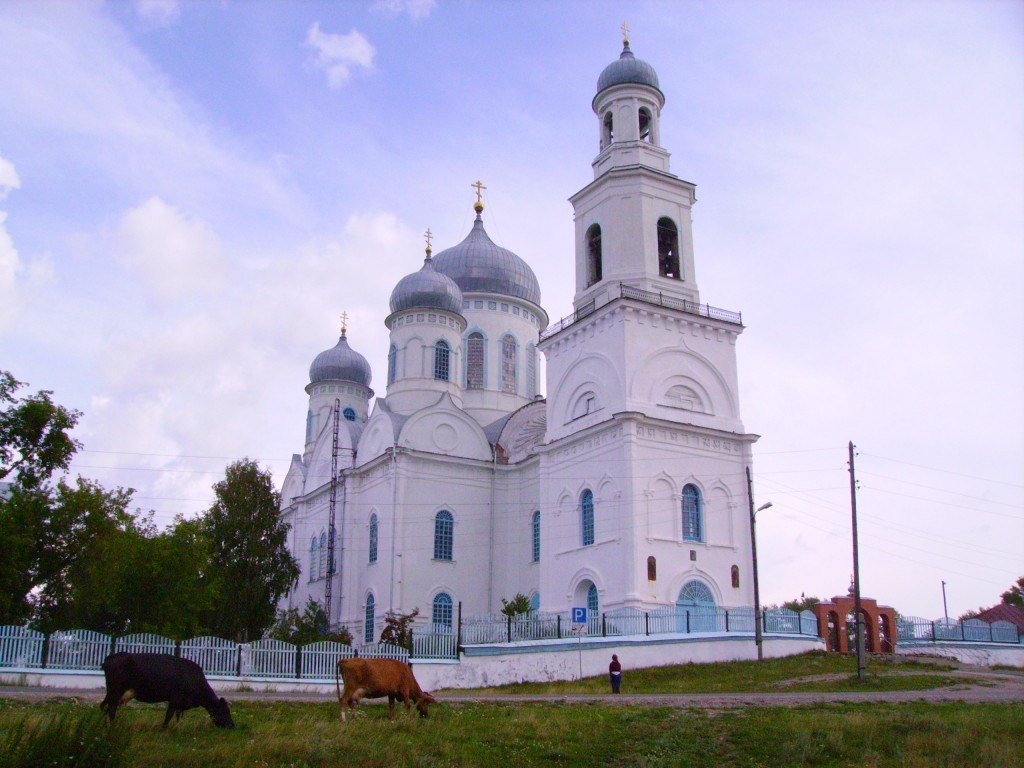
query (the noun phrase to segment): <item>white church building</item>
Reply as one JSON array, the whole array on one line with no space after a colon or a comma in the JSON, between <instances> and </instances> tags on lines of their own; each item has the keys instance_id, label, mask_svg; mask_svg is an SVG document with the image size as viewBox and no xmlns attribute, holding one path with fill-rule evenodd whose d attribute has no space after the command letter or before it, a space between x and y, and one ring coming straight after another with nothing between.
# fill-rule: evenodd
<instances>
[{"instance_id":1,"label":"white church building","mask_svg":"<svg viewBox=\"0 0 1024 768\"><path fill-rule=\"evenodd\" d=\"M429 246L421 269L396 281L385 320L391 336L384 397L374 395L368 361L350 346L346 333L311 363L304 450L294 456L282 488L282 511L303 574L281 606L302 608L309 597L328 602L331 624L348 626L358 644L377 640L387 611L413 611L437 625L451 625L457 616L498 612L504 599L523 593L540 612L562 613L577 605L601 612L622 608L649 610L680 605L752 607L751 544L746 474L756 436L745 431L739 411L736 344L743 327L740 315L703 304L697 284L691 225L695 186L672 174L659 127L665 100L654 68L633 56L627 39L620 57L601 72L593 104L599 141L592 182L574 194L576 288L573 315L549 325L536 276L526 261L488 238L478 191L476 220L465 240L433 255ZM545 355L546 399L541 396L539 354Z\"/></svg>"}]
</instances>

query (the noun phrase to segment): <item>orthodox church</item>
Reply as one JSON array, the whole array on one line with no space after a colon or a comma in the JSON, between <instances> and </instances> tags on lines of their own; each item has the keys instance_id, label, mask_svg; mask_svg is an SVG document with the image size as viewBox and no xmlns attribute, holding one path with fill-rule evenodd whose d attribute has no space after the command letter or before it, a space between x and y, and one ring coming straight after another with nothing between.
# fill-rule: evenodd
<instances>
[{"instance_id":1,"label":"orthodox church","mask_svg":"<svg viewBox=\"0 0 1024 768\"><path fill-rule=\"evenodd\" d=\"M388 611L418 611L435 625L451 626L458 616L495 613L518 592L529 596L534 609L553 613L584 605L592 611L689 605L733 607L754 605L746 471L757 435L745 433L739 410L735 343L743 329L741 315L700 303L690 221L696 186L671 173L659 126L665 101L654 67L635 57L626 39L621 55L601 72L592 104L599 140L592 181L570 198L575 214L575 312L549 325L536 276L526 261L488 238L478 184L475 221L464 241L433 255L429 240L422 268L398 280L390 297L388 366L384 397L374 397L368 361L351 347L344 327L337 345L317 355L311 366L304 451L294 456L282 488L282 519L291 525L291 547L304 572L281 607L302 607L310 596L325 605L332 625L347 625L359 643L375 641ZM545 355L546 399L540 395L539 354Z\"/></svg>"}]
</instances>

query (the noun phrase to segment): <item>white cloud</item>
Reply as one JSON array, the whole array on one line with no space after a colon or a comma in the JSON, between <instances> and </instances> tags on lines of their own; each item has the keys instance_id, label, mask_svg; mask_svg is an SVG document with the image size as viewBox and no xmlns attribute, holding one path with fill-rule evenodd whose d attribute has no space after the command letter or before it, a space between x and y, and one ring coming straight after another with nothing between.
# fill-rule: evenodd
<instances>
[{"instance_id":1,"label":"white cloud","mask_svg":"<svg viewBox=\"0 0 1024 768\"><path fill-rule=\"evenodd\" d=\"M21 270L20 260L12 239L4 226L7 216L6 212L0 211L0 330L6 327L14 317L18 301L15 285L17 273ZM0 200L4 200L9 189L20 189L20 180L12 163L0 155Z\"/></svg>"},{"instance_id":2,"label":"white cloud","mask_svg":"<svg viewBox=\"0 0 1024 768\"><path fill-rule=\"evenodd\" d=\"M196 290L207 292L220 287L221 246L215 234L203 220L188 216L156 196L124 213L115 234L114 252L121 263L140 276L156 294L171 299Z\"/></svg>"},{"instance_id":3,"label":"white cloud","mask_svg":"<svg viewBox=\"0 0 1024 768\"><path fill-rule=\"evenodd\" d=\"M354 67L372 68L376 51L366 38L356 30L352 30L349 34L345 35L322 32L317 21L308 30L305 44L315 51L313 66L326 72L329 86L333 89L341 88L350 78Z\"/></svg>"},{"instance_id":4,"label":"white cloud","mask_svg":"<svg viewBox=\"0 0 1024 768\"><path fill-rule=\"evenodd\" d=\"M137 0L135 4L138 15L146 22L154 26L164 27L176 22L180 15L180 4L178 0Z\"/></svg>"},{"instance_id":5,"label":"white cloud","mask_svg":"<svg viewBox=\"0 0 1024 768\"><path fill-rule=\"evenodd\" d=\"M406 12L414 19L423 18L429 15L436 6L436 0L376 0L372 6L373 10L388 16L396 16Z\"/></svg>"}]
</instances>

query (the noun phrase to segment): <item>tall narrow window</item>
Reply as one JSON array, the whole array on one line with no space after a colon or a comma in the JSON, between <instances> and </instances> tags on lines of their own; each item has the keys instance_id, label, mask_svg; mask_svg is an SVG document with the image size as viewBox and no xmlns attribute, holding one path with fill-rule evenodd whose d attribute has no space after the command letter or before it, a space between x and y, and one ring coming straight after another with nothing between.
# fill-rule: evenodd
<instances>
[{"instance_id":1,"label":"tall narrow window","mask_svg":"<svg viewBox=\"0 0 1024 768\"><path fill-rule=\"evenodd\" d=\"M374 513L371 515L369 527L369 563L373 563L377 562L378 556L378 516Z\"/></svg>"},{"instance_id":2,"label":"tall narrow window","mask_svg":"<svg viewBox=\"0 0 1024 768\"><path fill-rule=\"evenodd\" d=\"M451 631L453 624L453 602L451 597L447 593L441 592L434 599L432 605L432 623L436 631Z\"/></svg>"},{"instance_id":3,"label":"tall narrow window","mask_svg":"<svg viewBox=\"0 0 1024 768\"><path fill-rule=\"evenodd\" d=\"M484 336L479 332L473 332L468 336L466 350L467 358L467 389L484 389Z\"/></svg>"},{"instance_id":4,"label":"tall narrow window","mask_svg":"<svg viewBox=\"0 0 1024 768\"><path fill-rule=\"evenodd\" d=\"M352 422L356 421L356 415L355 411L350 407L348 407L343 410L343 415L346 420Z\"/></svg>"},{"instance_id":5,"label":"tall narrow window","mask_svg":"<svg viewBox=\"0 0 1024 768\"><path fill-rule=\"evenodd\" d=\"M682 525L683 539L690 541L702 541L702 503L700 493L696 486L689 484L684 487L682 494Z\"/></svg>"},{"instance_id":6,"label":"tall narrow window","mask_svg":"<svg viewBox=\"0 0 1024 768\"><path fill-rule=\"evenodd\" d=\"M738 589L740 586L740 575L739 568L736 564L731 567L731 575L732 587Z\"/></svg>"},{"instance_id":7,"label":"tall narrow window","mask_svg":"<svg viewBox=\"0 0 1024 768\"><path fill-rule=\"evenodd\" d=\"M594 284L602 279L602 254L601 227L597 224L593 224L587 231L586 237L587 255L587 272L588 278L587 285L589 286Z\"/></svg>"},{"instance_id":8,"label":"tall narrow window","mask_svg":"<svg viewBox=\"0 0 1024 768\"><path fill-rule=\"evenodd\" d=\"M595 540L594 507L593 493L588 489L582 493L580 502L581 524L581 540L583 546L592 545Z\"/></svg>"},{"instance_id":9,"label":"tall narrow window","mask_svg":"<svg viewBox=\"0 0 1024 768\"><path fill-rule=\"evenodd\" d=\"M516 390L517 368L517 344L515 338L509 335L505 335L502 340L502 392L515 394Z\"/></svg>"},{"instance_id":10,"label":"tall narrow window","mask_svg":"<svg viewBox=\"0 0 1024 768\"><path fill-rule=\"evenodd\" d=\"M327 534L326 532L322 532L320 538L319 553L318 576L322 578L328 575L328 557Z\"/></svg>"},{"instance_id":11,"label":"tall narrow window","mask_svg":"<svg viewBox=\"0 0 1024 768\"><path fill-rule=\"evenodd\" d=\"M532 342L526 346L526 393L528 398L532 400L537 396L537 354L536 347Z\"/></svg>"},{"instance_id":12,"label":"tall narrow window","mask_svg":"<svg viewBox=\"0 0 1024 768\"><path fill-rule=\"evenodd\" d=\"M375 599L373 594L369 593L367 596L364 613L364 642L368 644L373 642L374 635L375 611Z\"/></svg>"},{"instance_id":13,"label":"tall narrow window","mask_svg":"<svg viewBox=\"0 0 1024 768\"><path fill-rule=\"evenodd\" d=\"M394 382L396 377L397 357L397 349L395 345L391 345L388 354L388 367L387 382L389 385Z\"/></svg>"},{"instance_id":14,"label":"tall narrow window","mask_svg":"<svg viewBox=\"0 0 1024 768\"><path fill-rule=\"evenodd\" d=\"M539 562L540 556L540 510L533 512L531 525L532 539L532 562Z\"/></svg>"},{"instance_id":15,"label":"tall narrow window","mask_svg":"<svg viewBox=\"0 0 1024 768\"><path fill-rule=\"evenodd\" d=\"M639 136L641 141L653 141L651 134L652 121L651 112L646 108L640 108L638 112L639 122Z\"/></svg>"},{"instance_id":16,"label":"tall narrow window","mask_svg":"<svg viewBox=\"0 0 1024 768\"><path fill-rule=\"evenodd\" d=\"M453 542L454 524L452 514L446 510L440 510L435 517L434 548L434 559L451 561L453 558Z\"/></svg>"},{"instance_id":17,"label":"tall narrow window","mask_svg":"<svg viewBox=\"0 0 1024 768\"><path fill-rule=\"evenodd\" d=\"M587 602L588 614L595 617L599 614L599 598L598 591L595 584L591 583L588 589L587 596Z\"/></svg>"},{"instance_id":18,"label":"tall narrow window","mask_svg":"<svg viewBox=\"0 0 1024 768\"><path fill-rule=\"evenodd\" d=\"M539 592L533 592L530 597L530 611L534 613L538 612L540 608L540 596Z\"/></svg>"},{"instance_id":19,"label":"tall narrow window","mask_svg":"<svg viewBox=\"0 0 1024 768\"><path fill-rule=\"evenodd\" d=\"M678 231L676 225L671 219L663 217L657 221L657 235L659 259L659 274L664 277L681 279L679 251L678 244Z\"/></svg>"},{"instance_id":20,"label":"tall narrow window","mask_svg":"<svg viewBox=\"0 0 1024 768\"><path fill-rule=\"evenodd\" d=\"M656 558L650 555L647 559L647 577L649 581L657 581L657 573Z\"/></svg>"},{"instance_id":21,"label":"tall narrow window","mask_svg":"<svg viewBox=\"0 0 1024 768\"><path fill-rule=\"evenodd\" d=\"M318 540L316 535L312 536L310 548L309 575L309 580L314 582L318 577Z\"/></svg>"},{"instance_id":22,"label":"tall narrow window","mask_svg":"<svg viewBox=\"0 0 1024 768\"><path fill-rule=\"evenodd\" d=\"M450 377L450 347L446 341L440 339L435 346L434 365L434 379L448 381Z\"/></svg>"}]
</instances>

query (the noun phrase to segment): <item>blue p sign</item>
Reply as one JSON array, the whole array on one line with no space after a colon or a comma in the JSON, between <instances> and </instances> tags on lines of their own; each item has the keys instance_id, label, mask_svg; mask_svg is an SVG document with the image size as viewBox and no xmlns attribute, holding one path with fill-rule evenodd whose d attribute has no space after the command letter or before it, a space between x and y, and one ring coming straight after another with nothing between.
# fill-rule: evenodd
<instances>
[{"instance_id":1,"label":"blue p sign","mask_svg":"<svg viewBox=\"0 0 1024 768\"><path fill-rule=\"evenodd\" d=\"M584 624L587 623L587 607L573 607L571 615L572 619L572 623Z\"/></svg>"}]
</instances>

